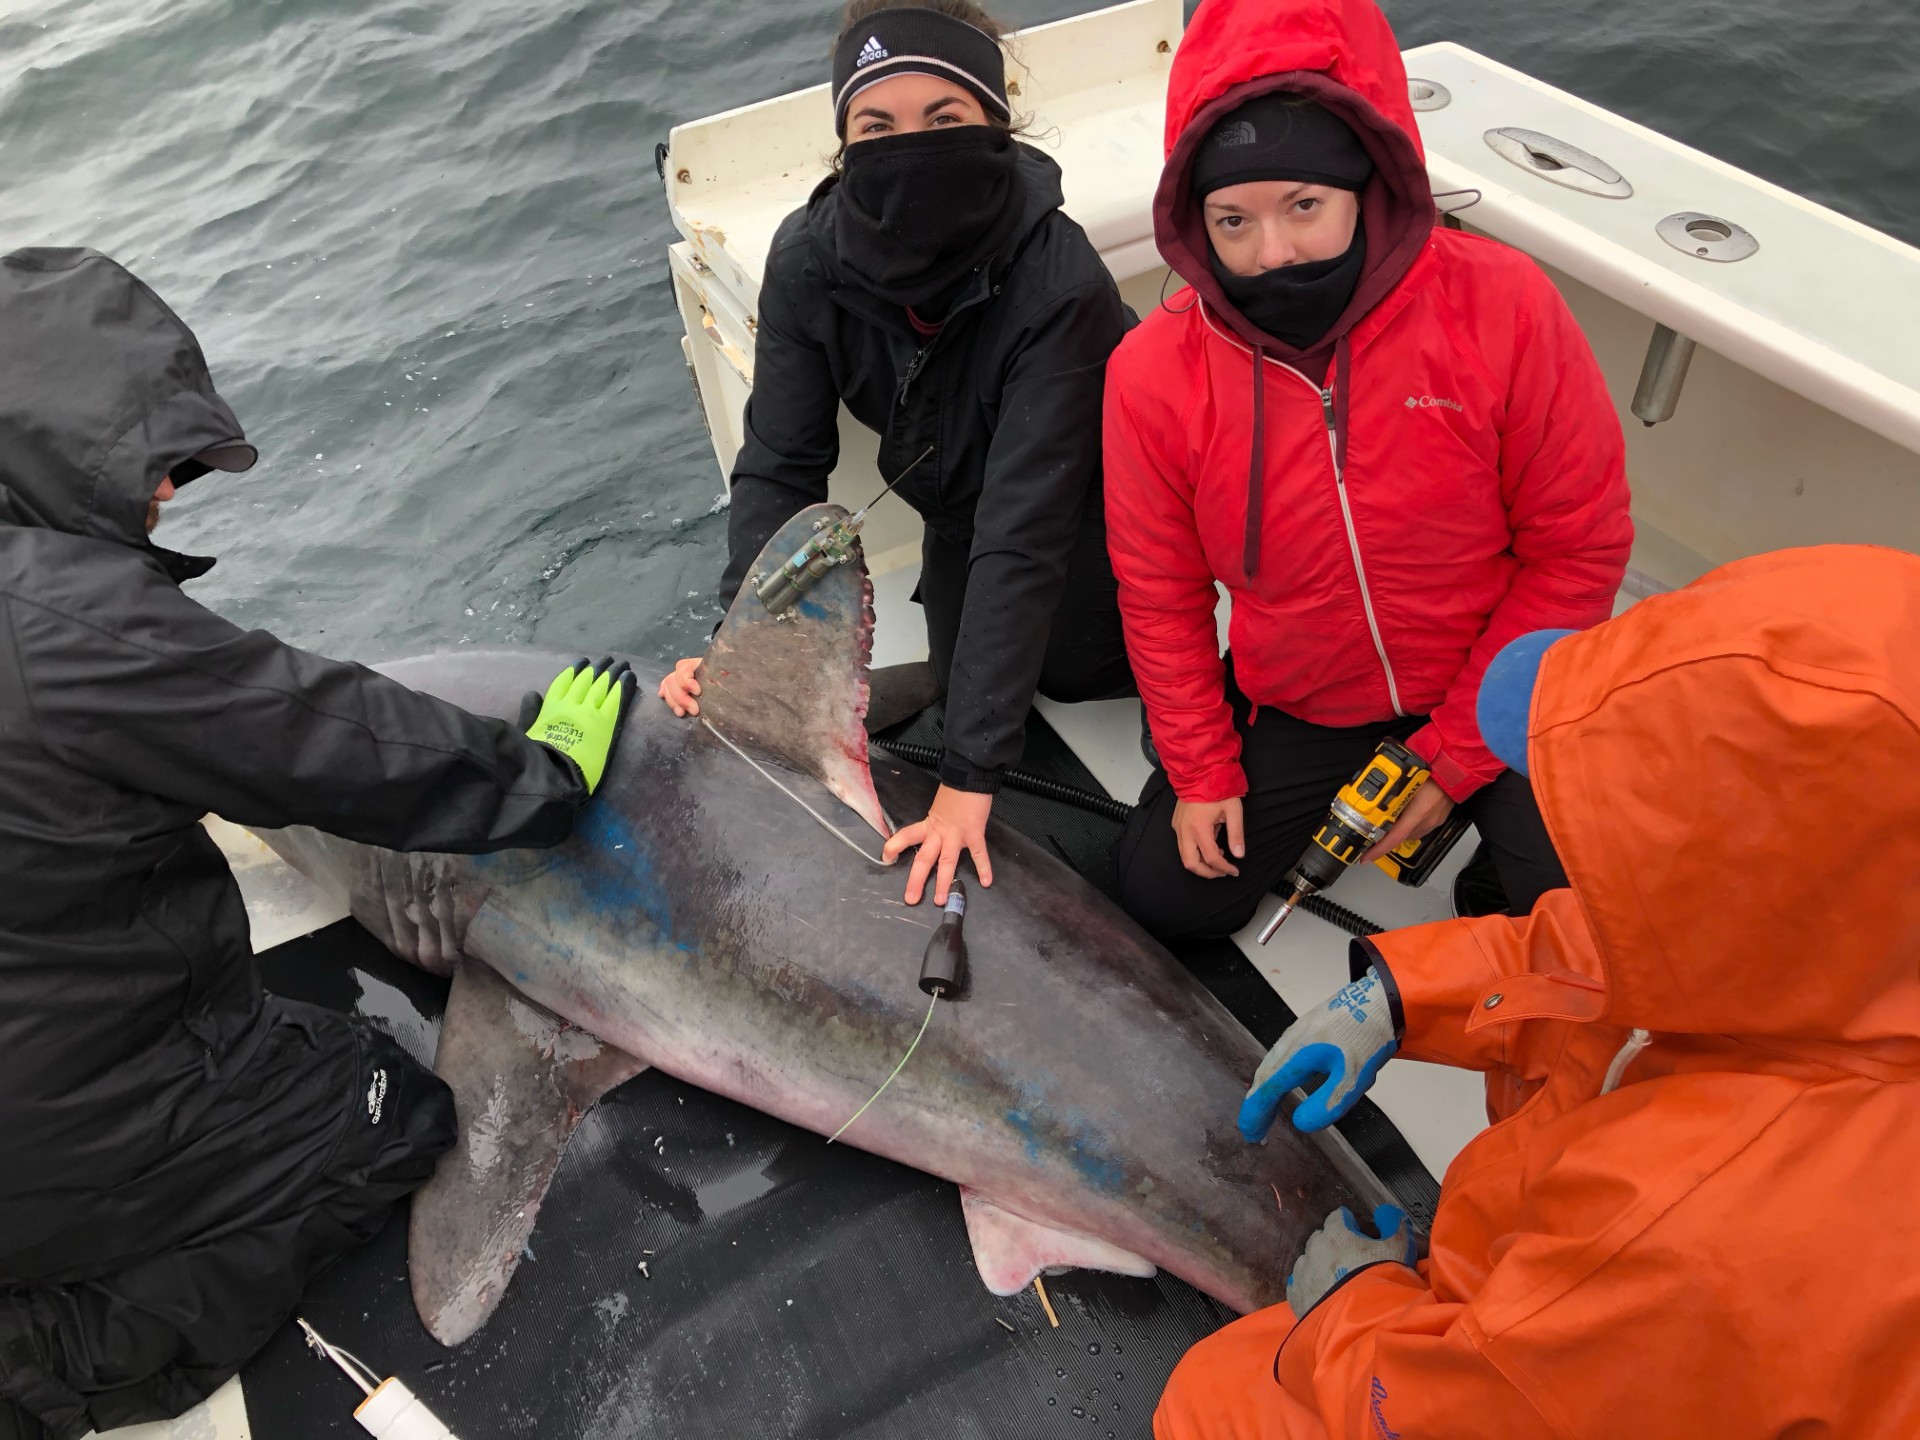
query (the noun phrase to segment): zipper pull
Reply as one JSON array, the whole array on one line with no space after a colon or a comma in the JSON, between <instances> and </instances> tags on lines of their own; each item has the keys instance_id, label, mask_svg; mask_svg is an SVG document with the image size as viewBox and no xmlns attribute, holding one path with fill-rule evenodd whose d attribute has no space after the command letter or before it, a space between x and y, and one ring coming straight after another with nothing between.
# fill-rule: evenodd
<instances>
[{"instance_id":1,"label":"zipper pull","mask_svg":"<svg viewBox=\"0 0 1920 1440\"><path fill-rule=\"evenodd\" d=\"M918 352L910 363L903 377L898 403L903 407L906 403L911 385L917 377L932 346L930 342Z\"/></svg>"},{"instance_id":2,"label":"zipper pull","mask_svg":"<svg viewBox=\"0 0 1920 1440\"><path fill-rule=\"evenodd\" d=\"M1344 478L1337 415L1332 387L1328 386L1320 391L1326 433L1337 486L1344 488Z\"/></svg>"}]
</instances>

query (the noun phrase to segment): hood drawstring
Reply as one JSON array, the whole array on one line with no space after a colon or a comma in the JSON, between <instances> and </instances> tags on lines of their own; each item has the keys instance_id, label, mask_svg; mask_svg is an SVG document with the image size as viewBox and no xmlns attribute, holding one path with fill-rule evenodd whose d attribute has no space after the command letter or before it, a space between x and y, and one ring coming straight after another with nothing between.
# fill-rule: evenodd
<instances>
[{"instance_id":1,"label":"hood drawstring","mask_svg":"<svg viewBox=\"0 0 1920 1440\"><path fill-rule=\"evenodd\" d=\"M1629 1037L1616 1054L1606 1073L1599 1094L1604 1095L1611 1093L1620 1083L1628 1066L1650 1045L1652 1038L1650 1031L1642 1028L1633 1028Z\"/></svg>"},{"instance_id":2,"label":"hood drawstring","mask_svg":"<svg viewBox=\"0 0 1920 1440\"><path fill-rule=\"evenodd\" d=\"M1257 572L1261 555L1264 478L1264 366L1266 358L1264 348L1257 345L1253 348L1253 387L1252 434L1248 484L1246 528L1243 550L1243 572L1249 583Z\"/></svg>"}]
</instances>

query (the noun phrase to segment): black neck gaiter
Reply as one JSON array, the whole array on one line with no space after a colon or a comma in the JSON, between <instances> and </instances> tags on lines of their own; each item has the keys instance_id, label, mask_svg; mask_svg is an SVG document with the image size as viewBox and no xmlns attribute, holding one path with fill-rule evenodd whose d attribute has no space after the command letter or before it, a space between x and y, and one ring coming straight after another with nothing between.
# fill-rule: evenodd
<instances>
[{"instance_id":1,"label":"black neck gaiter","mask_svg":"<svg viewBox=\"0 0 1920 1440\"><path fill-rule=\"evenodd\" d=\"M1215 253L1210 257L1214 275L1230 303L1257 328L1290 346L1304 351L1326 335L1350 303L1364 270L1366 252L1364 230L1358 221L1348 251L1332 259L1289 265L1253 276L1239 276L1226 269Z\"/></svg>"},{"instance_id":2,"label":"black neck gaiter","mask_svg":"<svg viewBox=\"0 0 1920 1440\"><path fill-rule=\"evenodd\" d=\"M1017 144L1008 132L992 125L966 125L861 141L847 147L834 224L834 243L840 265L855 285L884 300L916 309L950 302L964 280L1011 241L1019 224L1025 201Z\"/></svg>"}]
</instances>

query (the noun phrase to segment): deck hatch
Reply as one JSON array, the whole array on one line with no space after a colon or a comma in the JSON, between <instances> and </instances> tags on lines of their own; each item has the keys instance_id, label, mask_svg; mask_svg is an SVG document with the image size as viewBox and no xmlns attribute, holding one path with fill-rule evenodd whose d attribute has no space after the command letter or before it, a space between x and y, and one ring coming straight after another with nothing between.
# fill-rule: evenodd
<instances>
[{"instance_id":1,"label":"deck hatch","mask_svg":"<svg viewBox=\"0 0 1920 1440\"><path fill-rule=\"evenodd\" d=\"M1516 166L1550 182L1591 195L1606 198L1630 198L1634 192L1631 184L1610 164L1587 151L1543 132L1517 127L1503 127L1485 131L1484 140L1491 149Z\"/></svg>"}]
</instances>

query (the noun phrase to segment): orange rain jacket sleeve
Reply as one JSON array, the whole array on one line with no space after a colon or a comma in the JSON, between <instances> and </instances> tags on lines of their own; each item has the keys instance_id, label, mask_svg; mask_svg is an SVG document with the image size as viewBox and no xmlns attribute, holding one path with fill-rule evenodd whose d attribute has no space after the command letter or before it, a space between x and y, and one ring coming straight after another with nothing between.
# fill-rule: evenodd
<instances>
[{"instance_id":1,"label":"orange rain jacket sleeve","mask_svg":"<svg viewBox=\"0 0 1920 1440\"><path fill-rule=\"evenodd\" d=\"M1296 1323L1285 1306L1256 1313L1194 1349L1175 1373L1155 1424L1159 1440L1249 1440L1253 1437L1630 1437L1636 1440L1793 1436L1908 1437L1920 1433L1920 1208L1920 884L1920 557L1872 547L1819 547L1742 560L1548 651L1529 725L1531 777L1572 888L1547 894L1527 920L1454 921L1374 937L1405 1010L1404 1055L1485 1071L1493 1122L1448 1168L1426 1261L1361 1270Z\"/></svg>"}]
</instances>

